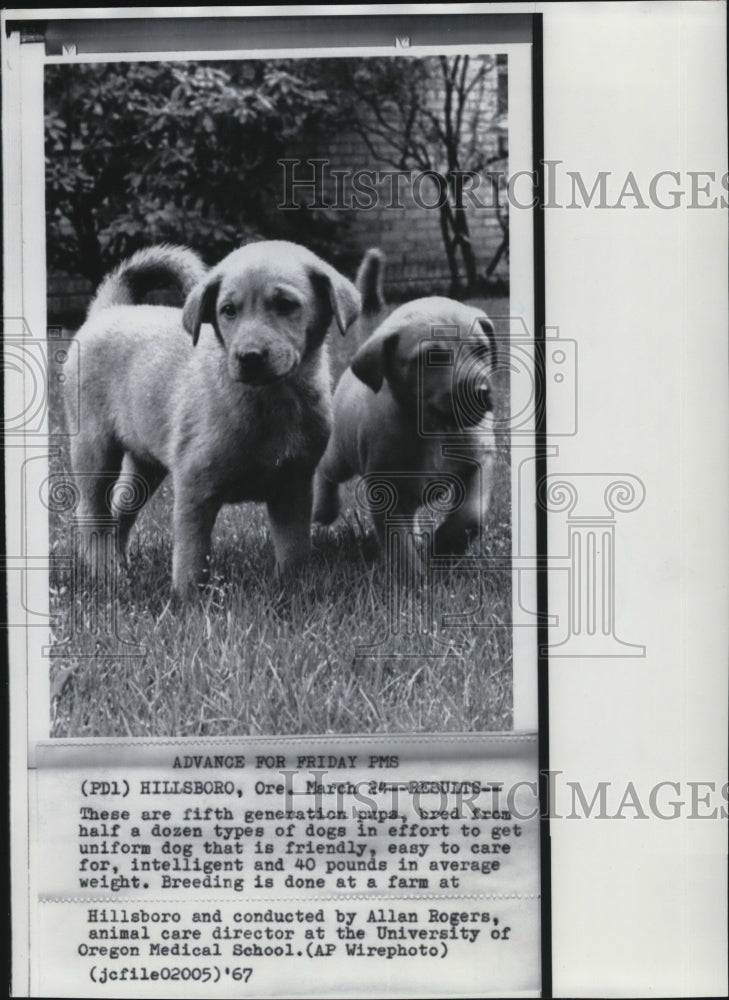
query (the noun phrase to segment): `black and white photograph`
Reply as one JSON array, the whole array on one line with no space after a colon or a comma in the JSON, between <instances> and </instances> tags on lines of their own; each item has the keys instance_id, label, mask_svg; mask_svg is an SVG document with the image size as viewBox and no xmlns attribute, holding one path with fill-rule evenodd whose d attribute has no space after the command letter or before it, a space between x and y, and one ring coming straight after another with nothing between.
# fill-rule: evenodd
<instances>
[{"instance_id":1,"label":"black and white photograph","mask_svg":"<svg viewBox=\"0 0 729 1000\"><path fill-rule=\"evenodd\" d=\"M201 736L303 733L501 731L513 728L513 653L510 296L511 245L506 183L509 166L509 56L495 50L416 55L404 51L386 56L48 64L44 76L48 320L61 361L48 404L54 450L47 482L51 553L50 604L54 620L51 707L53 736ZM515 109L529 129L528 107Z\"/></svg>"},{"instance_id":2,"label":"black and white photograph","mask_svg":"<svg viewBox=\"0 0 729 1000\"><path fill-rule=\"evenodd\" d=\"M201 998L715 996L727 993L727 613L729 469L726 4L713 1L506 3L2 10L2 147L4 543L9 875L13 996Z\"/></svg>"}]
</instances>

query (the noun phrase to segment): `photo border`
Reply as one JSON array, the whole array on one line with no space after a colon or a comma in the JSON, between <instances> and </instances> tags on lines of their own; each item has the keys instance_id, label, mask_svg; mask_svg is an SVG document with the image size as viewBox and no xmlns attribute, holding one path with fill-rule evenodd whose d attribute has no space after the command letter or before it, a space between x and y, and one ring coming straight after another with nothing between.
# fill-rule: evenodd
<instances>
[{"instance_id":1,"label":"photo border","mask_svg":"<svg viewBox=\"0 0 729 1000\"><path fill-rule=\"evenodd\" d=\"M537 607L540 618L537 628L537 663L539 798L543 813L540 822L541 942L542 998L553 997L552 960L552 923L550 818L543 805L549 802L549 660L547 649L549 638L548 611L548 518L546 506L536 503ZM545 397L536 414L535 455L537 484L547 475L547 423L545 337L546 313L544 192L544 94L543 71L543 14L537 13L532 16L532 133L536 204L533 209L534 243L534 315L535 367L544 381Z\"/></svg>"},{"instance_id":2,"label":"photo border","mask_svg":"<svg viewBox=\"0 0 729 1000\"><path fill-rule=\"evenodd\" d=\"M537 701L540 780L540 797L546 794L546 785L543 773L549 766L548 706L548 658L544 648L547 640L547 511L536 503L537 567L535 571L538 624L536 628L537 638ZM543 189L542 157L543 147L542 14L491 14L485 12L471 15L452 13L444 15L449 21L460 23L469 34L473 30L462 22L472 17L482 23L497 18L517 18L531 23L531 45L532 80L532 154L537 182L536 189L537 197ZM544 217L541 206L532 209L534 244L533 262L534 298L534 374L545 385L544 328L545 304ZM541 912L541 938L542 996L551 997L551 897L549 831L548 820L542 818L540 832L540 874L542 889ZM536 469L535 481L539 483L546 471L546 406L543 400L535 415L536 423L533 455ZM282 8L274 17L279 24L293 17ZM422 16L417 14L406 14L407 22L417 23ZM161 22L179 19L179 14L164 15L160 18ZM326 15L340 24L348 15ZM145 61L154 60L155 53L151 51L139 57ZM38 26L33 20L24 30L31 34ZM211 49L211 58L222 59L226 55ZM186 49L174 55L190 58ZM361 50L362 42L352 42L352 47ZM379 20L388 16L384 15L366 15ZM6 28L17 27L17 23L8 21ZM100 61L95 53L88 61ZM98 24L99 17L87 19ZM7 600L6 581L2 581ZM459 45L457 41L449 41L449 45ZM302 45L301 58L306 57ZM428 18L442 15L421 15ZM512 490L512 505L516 501ZM404 20L399 16L392 22Z\"/></svg>"}]
</instances>

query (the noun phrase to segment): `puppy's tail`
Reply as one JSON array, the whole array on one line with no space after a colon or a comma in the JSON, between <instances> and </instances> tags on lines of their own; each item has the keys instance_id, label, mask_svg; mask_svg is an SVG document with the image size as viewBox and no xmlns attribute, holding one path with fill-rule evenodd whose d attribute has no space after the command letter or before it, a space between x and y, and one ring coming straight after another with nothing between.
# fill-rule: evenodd
<instances>
[{"instance_id":1,"label":"puppy's tail","mask_svg":"<svg viewBox=\"0 0 729 1000\"><path fill-rule=\"evenodd\" d=\"M160 244L136 252L103 279L88 309L89 317L104 309L114 305L132 305L140 303L148 292L156 289L173 287L179 294L182 302L190 291L204 276L207 269L199 257L189 248L167 244Z\"/></svg>"},{"instance_id":2,"label":"puppy's tail","mask_svg":"<svg viewBox=\"0 0 729 1000\"><path fill-rule=\"evenodd\" d=\"M378 248L372 248L367 251L361 263L356 276L355 283L357 289L360 293L362 301L362 316L374 315L384 308L385 304L383 289L383 278L385 259L384 255Z\"/></svg>"}]
</instances>

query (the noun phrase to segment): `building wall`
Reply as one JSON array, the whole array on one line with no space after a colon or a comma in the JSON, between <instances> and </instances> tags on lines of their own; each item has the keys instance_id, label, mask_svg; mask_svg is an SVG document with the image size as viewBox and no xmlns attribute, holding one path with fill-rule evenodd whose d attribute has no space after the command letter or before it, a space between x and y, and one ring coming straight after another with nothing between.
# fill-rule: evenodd
<instances>
[{"instance_id":1,"label":"building wall","mask_svg":"<svg viewBox=\"0 0 729 1000\"><path fill-rule=\"evenodd\" d=\"M440 213L436 206L439 194L436 184L414 167L398 184L397 203L402 207L393 207L393 179L384 179L376 186L380 196L372 209L346 208L350 215L346 238L362 252L375 245L383 250L387 259L386 287L392 294L406 294L416 287L423 294L430 286L434 292L448 292L450 273L442 235ZM464 195L470 237L477 261L479 275L483 278L504 238L504 230L499 220L498 199L487 177L487 171L501 172L505 176L508 168L507 91L507 64L504 56L488 62L491 67L479 87L473 89L466 106L462 131L460 168L471 171L476 164L479 180L474 193L488 208L474 204ZM369 136L369 144L357 130L351 129L332 139L319 155L328 162L322 171L324 179L324 204L333 212L338 204L351 205L355 193L348 176L337 179L337 170L349 175L357 171L389 171L396 167L396 151L389 142ZM436 70L426 95L428 107L441 117L445 99L445 87ZM508 281L508 253L504 253L492 275L495 280ZM435 143L430 149L431 161L445 175L448 171L447 165ZM305 161L312 158L309 152L297 168L297 177L314 178L314 169ZM472 73L478 71L480 65L472 59ZM302 197L311 193L302 190Z\"/></svg>"}]
</instances>

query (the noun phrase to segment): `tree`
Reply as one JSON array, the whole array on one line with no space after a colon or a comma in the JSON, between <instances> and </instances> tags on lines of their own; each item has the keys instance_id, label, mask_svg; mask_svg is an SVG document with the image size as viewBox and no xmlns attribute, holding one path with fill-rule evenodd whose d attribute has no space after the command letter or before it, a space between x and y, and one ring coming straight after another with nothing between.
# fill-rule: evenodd
<instances>
[{"instance_id":1,"label":"tree","mask_svg":"<svg viewBox=\"0 0 729 1000\"><path fill-rule=\"evenodd\" d=\"M138 247L161 241L189 243L213 261L251 237L296 238L305 230L308 244L318 250L332 245L345 220L324 212L277 213L275 206L280 197L277 160L286 154L286 143L303 131L315 136L334 126L327 93L297 75L295 61L258 60L232 63L134 63L48 66L46 72L46 180L49 266L78 272L97 282L111 265Z\"/></svg>"},{"instance_id":2,"label":"tree","mask_svg":"<svg viewBox=\"0 0 729 1000\"><path fill-rule=\"evenodd\" d=\"M491 153L485 140L487 133L500 130L505 117L505 93L499 101L495 87L489 87L489 78L498 70L496 57L460 55L422 58L381 58L329 61L329 69L319 69L319 82L332 92L336 89L344 120L362 137L373 157L398 170L435 171L446 179L447 195L439 209L441 233L450 273L452 295L475 292L480 277L469 229L468 215L459 174L466 170L484 174L492 189L491 200L504 236L501 244L487 270L489 276L508 247L508 214L499 209L498 189L506 171L490 169L498 163L505 167L506 150L503 141ZM465 289L461 277L461 262L465 273Z\"/></svg>"}]
</instances>

